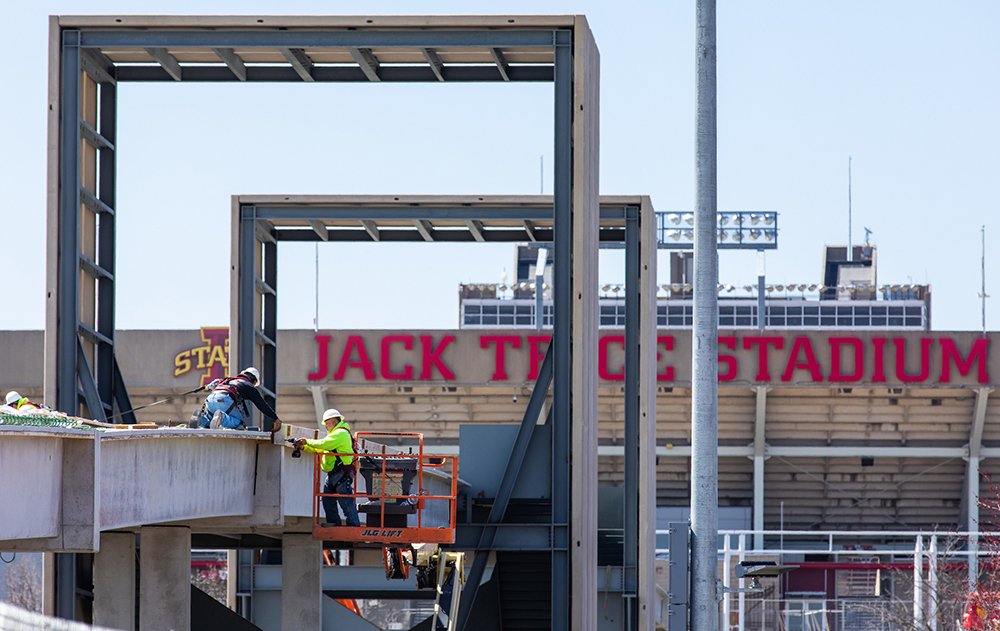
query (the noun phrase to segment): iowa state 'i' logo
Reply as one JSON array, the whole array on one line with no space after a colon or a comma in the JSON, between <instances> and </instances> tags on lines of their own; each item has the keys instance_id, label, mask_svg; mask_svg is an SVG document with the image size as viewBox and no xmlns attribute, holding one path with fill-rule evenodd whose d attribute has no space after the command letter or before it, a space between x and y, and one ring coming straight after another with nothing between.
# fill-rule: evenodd
<instances>
[{"instance_id":1,"label":"iowa state 'i' logo","mask_svg":"<svg viewBox=\"0 0 1000 631\"><path fill-rule=\"evenodd\" d=\"M200 385L204 386L216 379L221 379L227 377L229 364L228 351L229 331L228 327L202 327L200 331L202 340L206 344L181 352L175 356L174 365L174 376L179 377L189 372L193 369L206 371L202 374Z\"/></svg>"}]
</instances>

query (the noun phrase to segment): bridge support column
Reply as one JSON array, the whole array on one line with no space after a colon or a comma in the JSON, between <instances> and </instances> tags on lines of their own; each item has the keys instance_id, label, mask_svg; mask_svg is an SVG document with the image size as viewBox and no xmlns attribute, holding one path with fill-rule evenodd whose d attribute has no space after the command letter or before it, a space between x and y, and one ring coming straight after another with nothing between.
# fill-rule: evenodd
<instances>
[{"instance_id":1,"label":"bridge support column","mask_svg":"<svg viewBox=\"0 0 1000 631\"><path fill-rule=\"evenodd\" d=\"M140 532L140 629L170 629L174 631L189 631L191 614L190 582L191 560L191 533L188 527L143 527Z\"/></svg>"},{"instance_id":2,"label":"bridge support column","mask_svg":"<svg viewBox=\"0 0 1000 631\"><path fill-rule=\"evenodd\" d=\"M320 629L322 621L322 598L321 575L322 542L313 540L311 534L284 534L282 545L282 583L281 598L283 631L297 631L303 629Z\"/></svg>"},{"instance_id":3,"label":"bridge support column","mask_svg":"<svg viewBox=\"0 0 1000 631\"><path fill-rule=\"evenodd\" d=\"M94 557L94 607L93 620L95 625L128 631L133 631L135 620L135 534L130 532L108 532L100 534L100 550Z\"/></svg>"}]
</instances>

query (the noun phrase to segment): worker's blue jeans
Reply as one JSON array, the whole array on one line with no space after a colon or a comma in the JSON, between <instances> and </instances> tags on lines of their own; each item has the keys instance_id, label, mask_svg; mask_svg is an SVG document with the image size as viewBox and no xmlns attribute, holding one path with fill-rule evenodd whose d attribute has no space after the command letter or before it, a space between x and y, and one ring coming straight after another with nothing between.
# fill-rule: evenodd
<instances>
[{"instance_id":1,"label":"worker's blue jeans","mask_svg":"<svg viewBox=\"0 0 1000 631\"><path fill-rule=\"evenodd\" d=\"M233 401L230 395L223 390L215 390L208 397L202 414L199 423L199 428L209 428L212 419L216 411L222 411L222 416L221 427L231 429L235 429L244 425L244 420L242 415L240 405L233 406Z\"/></svg>"},{"instance_id":2,"label":"worker's blue jeans","mask_svg":"<svg viewBox=\"0 0 1000 631\"><path fill-rule=\"evenodd\" d=\"M351 497L330 497L325 495L321 498L327 521L337 527L341 526L341 519L337 509L337 502L345 514L347 527L360 527L360 522L355 499ZM323 494L353 495L353 471L346 472L328 472L323 490Z\"/></svg>"}]
</instances>

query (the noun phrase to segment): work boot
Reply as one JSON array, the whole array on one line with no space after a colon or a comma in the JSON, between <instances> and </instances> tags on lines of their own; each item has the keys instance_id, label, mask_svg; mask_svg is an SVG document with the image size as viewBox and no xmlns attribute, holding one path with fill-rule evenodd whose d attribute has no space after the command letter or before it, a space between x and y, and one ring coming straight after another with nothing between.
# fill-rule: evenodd
<instances>
[{"instance_id":1,"label":"work boot","mask_svg":"<svg viewBox=\"0 0 1000 631\"><path fill-rule=\"evenodd\" d=\"M214 414L210 423L210 429L219 429L221 425L223 417L223 413L220 409Z\"/></svg>"}]
</instances>

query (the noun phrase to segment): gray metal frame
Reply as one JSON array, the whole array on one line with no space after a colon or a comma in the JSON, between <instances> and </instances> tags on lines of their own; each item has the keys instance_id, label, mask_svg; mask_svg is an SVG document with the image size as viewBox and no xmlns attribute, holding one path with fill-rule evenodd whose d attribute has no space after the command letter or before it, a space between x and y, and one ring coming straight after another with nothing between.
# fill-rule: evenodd
<instances>
[{"instance_id":1,"label":"gray metal frame","mask_svg":"<svg viewBox=\"0 0 1000 631\"><path fill-rule=\"evenodd\" d=\"M58 146L50 151L49 258L50 290L56 290L47 315L46 400L62 411L78 415L84 402L88 415L103 420L113 415L115 403L122 413L132 409L115 358L114 338L115 166L116 85L122 81L344 82L407 81L552 81L555 87L554 250L555 289L553 438L552 629L567 629L585 611L587 596L572 597L570 532L573 418L589 411L573 411L573 272L575 204L587 204L597 188L580 181L581 192L574 192L574 178L596 179L596 160L574 166L574 45L591 52L584 73L596 66L596 48L582 17L559 18L547 26L510 27L476 23L467 28L332 28L284 29L271 26L215 29L211 17L185 23L169 18L147 18L150 23L160 20L163 27L134 26L143 19L105 18L73 19L50 18L52 45L50 61L50 133ZM257 217L252 222L241 219L239 238L239 314L232 361L237 365L256 363L255 347L261 345L260 362L276 364L276 282L277 238L262 245L259 274L245 273L257 267ZM488 50L494 65L443 65L435 50L481 48ZM380 66L371 49L421 49L426 65ZM73 619L74 576L68 564L59 564L57 615ZM86 104L82 71L93 78L99 90L100 122L95 130L81 118ZM509 64L501 52L506 47L552 50L552 63ZM347 48L358 65L319 66L310 61L310 49ZM245 65L235 49L279 50L288 66ZM99 191L84 187L82 140L94 147L99 155ZM156 65L119 65L114 56L143 49ZM212 52L223 64L211 66L184 64L178 56ZM261 380L267 397L273 402L277 379L276 370L265 370ZM95 296L82 301L81 271L95 279ZM81 219L88 220L94 212L95 237L79 233ZM587 114L596 123L596 74ZM262 325L257 328L257 283L265 294L259 307ZM87 345L94 346L94 366L88 359ZM97 261L83 255L93 244ZM523 229L535 241L529 222ZM580 251L576 257L596 255Z\"/></svg>"}]
</instances>

